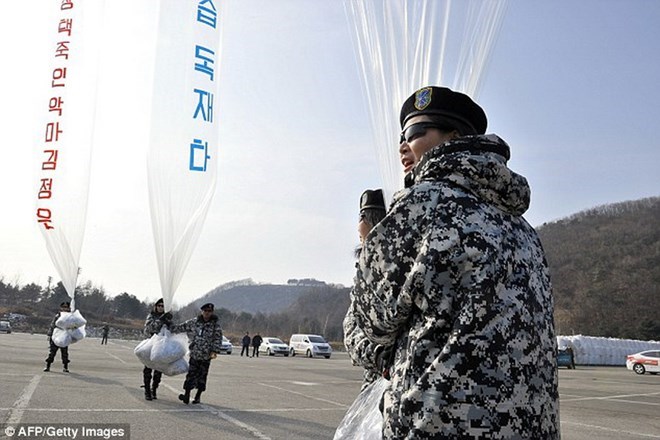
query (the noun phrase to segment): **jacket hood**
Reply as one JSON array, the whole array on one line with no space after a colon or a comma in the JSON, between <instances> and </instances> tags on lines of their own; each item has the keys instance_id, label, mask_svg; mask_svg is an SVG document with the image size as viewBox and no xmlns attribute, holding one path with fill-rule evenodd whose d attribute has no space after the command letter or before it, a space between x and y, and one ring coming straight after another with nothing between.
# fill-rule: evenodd
<instances>
[{"instance_id":1,"label":"jacket hood","mask_svg":"<svg viewBox=\"0 0 660 440\"><path fill-rule=\"evenodd\" d=\"M516 216L522 215L529 208L530 200L530 189L526 178L514 172L507 167L507 162L510 156L510 150L505 141L493 134L461 137L438 146L427 152L413 170L416 184L425 181L449 182L460 187L481 199L493 204L503 211Z\"/></svg>"}]
</instances>

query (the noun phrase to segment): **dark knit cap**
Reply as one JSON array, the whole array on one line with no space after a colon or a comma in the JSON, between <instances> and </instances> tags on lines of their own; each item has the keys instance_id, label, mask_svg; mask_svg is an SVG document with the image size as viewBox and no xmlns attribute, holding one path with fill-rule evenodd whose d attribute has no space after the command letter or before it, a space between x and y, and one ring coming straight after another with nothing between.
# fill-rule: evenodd
<instances>
[{"instance_id":1,"label":"dark knit cap","mask_svg":"<svg viewBox=\"0 0 660 440\"><path fill-rule=\"evenodd\" d=\"M373 209L385 211L386 210L384 200L383 193L381 189L374 190L367 190L362 193L360 200L360 212L369 209Z\"/></svg>"},{"instance_id":2,"label":"dark knit cap","mask_svg":"<svg viewBox=\"0 0 660 440\"><path fill-rule=\"evenodd\" d=\"M200 309L203 310L208 310L213 311L214 309L214 304L212 303L205 303L207 304L202 305Z\"/></svg>"},{"instance_id":3,"label":"dark knit cap","mask_svg":"<svg viewBox=\"0 0 660 440\"><path fill-rule=\"evenodd\" d=\"M429 86L418 90L405 101L401 109L400 118L401 129L403 128L407 120L415 116L424 115L431 117L434 122L443 123L458 130L461 135L485 134L487 126L487 118L483 109L468 96L444 87Z\"/></svg>"}]
</instances>

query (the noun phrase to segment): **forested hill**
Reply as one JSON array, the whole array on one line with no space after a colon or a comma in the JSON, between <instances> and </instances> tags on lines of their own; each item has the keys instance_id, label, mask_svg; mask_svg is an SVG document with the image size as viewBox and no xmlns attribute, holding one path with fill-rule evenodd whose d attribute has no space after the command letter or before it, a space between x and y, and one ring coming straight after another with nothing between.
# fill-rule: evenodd
<instances>
[{"instance_id":1,"label":"forested hill","mask_svg":"<svg viewBox=\"0 0 660 440\"><path fill-rule=\"evenodd\" d=\"M607 205L584 211L537 228L545 249L553 282L555 298L555 317L558 333L660 340L660 196L638 200Z\"/></svg>"}]
</instances>

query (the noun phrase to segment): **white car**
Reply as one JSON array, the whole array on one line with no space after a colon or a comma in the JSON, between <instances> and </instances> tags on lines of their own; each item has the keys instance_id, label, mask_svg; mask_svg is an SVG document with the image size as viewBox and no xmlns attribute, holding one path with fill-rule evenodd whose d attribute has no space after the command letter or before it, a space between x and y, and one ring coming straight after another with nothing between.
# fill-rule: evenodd
<instances>
[{"instance_id":1,"label":"white car","mask_svg":"<svg viewBox=\"0 0 660 440\"><path fill-rule=\"evenodd\" d=\"M264 337L262 343L259 348L259 352L265 353L270 356L280 354L284 356L289 356L289 346L280 339L273 337Z\"/></svg>"},{"instance_id":2,"label":"white car","mask_svg":"<svg viewBox=\"0 0 660 440\"><path fill-rule=\"evenodd\" d=\"M294 356L298 354L308 357L324 357L327 359L331 358L332 350L330 344L328 344L322 336L309 334L293 334L289 341L291 355Z\"/></svg>"},{"instance_id":3,"label":"white car","mask_svg":"<svg viewBox=\"0 0 660 440\"><path fill-rule=\"evenodd\" d=\"M660 350L649 350L626 356L626 365L628 369L633 371L637 374L643 374L647 372L654 375L660 372Z\"/></svg>"},{"instance_id":4,"label":"white car","mask_svg":"<svg viewBox=\"0 0 660 440\"><path fill-rule=\"evenodd\" d=\"M228 355L232 355L232 347L233 349L231 342L224 335L222 338L222 343L220 353L224 353Z\"/></svg>"}]
</instances>

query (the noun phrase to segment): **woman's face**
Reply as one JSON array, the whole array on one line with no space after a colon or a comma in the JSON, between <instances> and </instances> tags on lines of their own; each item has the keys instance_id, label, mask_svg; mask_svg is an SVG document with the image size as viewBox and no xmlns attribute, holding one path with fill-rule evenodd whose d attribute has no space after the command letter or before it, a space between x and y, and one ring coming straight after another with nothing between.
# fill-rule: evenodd
<instances>
[{"instance_id":1,"label":"woman's face","mask_svg":"<svg viewBox=\"0 0 660 440\"><path fill-rule=\"evenodd\" d=\"M399 146L401 162L404 167L405 172L408 172L414 165L418 163L426 152L437 146L458 136L458 132L454 130L448 133L422 123L433 124L429 117L425 115L421 115L413 117L407 121L402 132L403 139Z\"/></svg>"}]
</instances>

